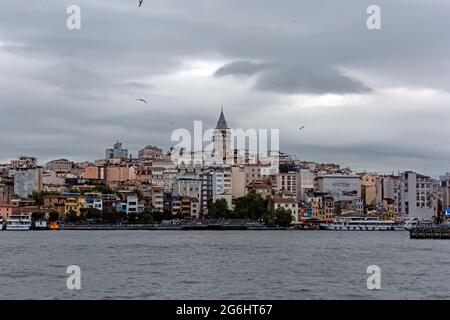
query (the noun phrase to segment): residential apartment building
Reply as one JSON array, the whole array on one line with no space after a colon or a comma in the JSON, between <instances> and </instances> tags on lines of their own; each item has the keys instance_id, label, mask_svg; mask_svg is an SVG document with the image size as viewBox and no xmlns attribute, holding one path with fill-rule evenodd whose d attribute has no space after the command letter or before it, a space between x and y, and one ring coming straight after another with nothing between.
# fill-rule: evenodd
<instances>
[{"instance_id":1,"label":"residential apartment building","mask_svg":"<svg viewBox=\"0 0 450 320\"><path fill-rule=\"evenodd\" d=\"M291 212L292 218L292 223L298 223L299 221L299 210L298 203L295 196L276 196L274 197L269 199L269 207L271 212L273 213L279 208L283 208L286 210Z\"/></svg>"},{"instance_id":2,"label":"residential apartment building","mask_svg":"<svg viewBox=\"0 0 450 320\"><path fill-rule=\"evenodd\" d=\"M426 219L430 219L438 212L438 191L440 187L440 183L437 181L427 176L410 171L406 171L401 174L401 178L404 183L404 213L411 217L416 217Z\"/></svg>"},{"instance_id":3,"label":"residential apartment building","mask_svg":"<svg viewBox=\"0 0 450 320\"><path fill-rule=\"evenodd\" d=\"M361 198L361 184L360 177L355 175L326 175L322 176L315 177L315 191L323 193L330 193L333 197L335 201L351 201L356 198Z\"/></svg>"},{"instance_id":4,"label":"residential apartment building","mask_svg":"<svg viewBox=\"0 0 450 320\"><path fill-rule=\"evenodd\" d=\"M276 175L276 189L277 191L281 191L285 194L287 195L291 195L297 197L297 188L298 184L297 180L298 174L296 171L282 172L280 171L278 175Z\"/></svg>"}]
</instances>

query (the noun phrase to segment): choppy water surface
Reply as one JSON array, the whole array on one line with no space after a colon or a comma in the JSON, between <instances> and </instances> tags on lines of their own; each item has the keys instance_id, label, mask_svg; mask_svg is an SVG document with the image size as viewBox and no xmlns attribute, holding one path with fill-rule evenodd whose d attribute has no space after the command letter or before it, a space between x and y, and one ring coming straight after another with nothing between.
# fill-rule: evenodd
<instances>
[{"instance_id":1,"label":"choppy water surface","mask_svg":"<svg viewBox=\"0 0 450 320\"><path fill-rule=\"evenodd\" d=\"M71 231L11 232L1 231L0 236L0 299L7 299L359 299L450 299L450 240L410 240L407 232L312 232L300 231ZM78 265L81 269L81 290L67 290L66 285L66 268L70 265ZM381 269L381 290L368 290L366 284L367 276L366 270L369 265L378 265Z\"/></svg>"}]
</instances>

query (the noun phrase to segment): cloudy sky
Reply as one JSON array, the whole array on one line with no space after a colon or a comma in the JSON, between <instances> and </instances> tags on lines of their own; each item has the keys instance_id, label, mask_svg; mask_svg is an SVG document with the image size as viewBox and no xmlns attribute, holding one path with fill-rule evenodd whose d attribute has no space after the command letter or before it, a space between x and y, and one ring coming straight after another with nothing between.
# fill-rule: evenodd
<instances>
[{"instance_id":1,"label":"cloudy sky","mask_svg":"<svg viewBox=\"0 0 450 320\"><path fill-rule=\"evenodd\" d=\"M179 128L193 129L193 120L203 120L205 127L215 126L222 103L229 126L236 128L280 128L281 149L306 160L339 163L356 169L383 172L409 169L436 176L450 170L450 126L446 123L450 118L450 2L446 0L349 0L345 1L327 0L266 0L146 0L140 9L135 0L0 0L0 161L6 162L20 154L36 155L40 162L62 157L77 161L98 159L119 138L133 155L144 145L155 144L168 148L172 130ZM81 7L81 30L68 30L66 8L73 3ZM368 30L366 8L373 3L381 7L381 30ZM149 104L138 103L137 98L149 99ZM303 131L298 130L299 125L306 125Z\"/></svg>"}]
</instances>

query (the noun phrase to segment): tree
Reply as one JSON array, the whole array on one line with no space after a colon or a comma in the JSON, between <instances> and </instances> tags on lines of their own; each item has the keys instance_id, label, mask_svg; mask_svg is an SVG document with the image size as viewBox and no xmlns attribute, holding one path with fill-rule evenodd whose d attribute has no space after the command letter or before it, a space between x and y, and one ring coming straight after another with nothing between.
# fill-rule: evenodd
<instances>
[{"instance_id":1,"label":"tree","mask_svg":"<svg viewBox=\"0 0 450 320\"><path fill-rule=\"evenodd\" d=\"M174 218L174 217L171 212L167 210L162 210L164 211L154 211L152 212L153 220L154 222L158 222L159 223L163 220L170 220Z\"/></svg>"},{"instance_id":2,"label":"tree","mask_svg":"<svg viewBox=\"0 0 450 320\"><path fill-rule=\"evenodd\" d=\"M44 219L45 215L45 213L41 212L33 212L31 216L32 219L35 220L40 220Z\"/></svg>"},{"instance_id":3,"label":"tree","mask_svg":"<svg viewBox=\"0 0 450 320\"><path fill-rule=\"evenodd\" d=\"M137 213L133 212L129 212L128 215L128 223L136 223L138 216L137 218Z\"/></svg>"},{"instance_id":4,"label":"tree","mask_svg":"<svg viewBox=\"0 0 450 320\"><path fill-rule=\"evenodd\" d=\"M86 213L86 218L92 220L96 221L96 222L102 219L102 213L100 210L93 208L87 208Z\"/></svg>"},{"instance_id":5,"label":"tree","mask_svg":"<svg viewBox=\"0 0 450 320\"><path fill-rule=\"evenodd\" d=\"M263 215L267 212L267 206L266 202L259 193L258 194L255 190L251 190L245 197L243 197L236 199L235 213L238 218L248 219L255 220L261 219Z\"/></svg>"},{"instance_id":6,"label":"tree","mask_svg":"<svg viewBox=\"0 0 450 320\"><path fill-rule=\"evenodd\" d=\"M52 221L57 221L59 218L59 213L55 211L53 211L49 213L49 220Z\"/></svg>"},{"instance_id":7,"label":"tree","mask_svg":"<svg viewBox=\"0 0 450 320\"><path fill-rule=\"evenodd\" d=\"M267 227L271 227L275 226L275 222L274 215L272 213L266 212L263 217L264 223Z\"/></svg>"},{"instance_id":8,"label":"tree","mask_svg":"<svg viewBox=\"0 0 450 320\"><path fill-rule=\"evenodd\" d=\"M125 221L127 220L127 216L126 212L120 211L118 212L117 213L118 219L120 222ZM115 209L114 210L115 212Z\"/></svg>"},{"instance_id":9,"label":"tree","mask_svg":"<svg viewBox=\"0 0 450 320\"><path fill-rule=\"evenodd\" d=\"M215 202L210 205L209 212L211 216L212 217L217 219L222 218L229 218L230 214L229 213L228 204L226 200L224 199L217 199Z\"/></svg>"},{"instance_id":10,"label":"tree","mask_svg":"<svg viewBox=\"0 0 450 320\"><path fill-rule=\"evenodd\" d=\"M140 216L139 219L141 223L145 224L149 224L153 223L153 217L152 213L148 211L144 211Z\"/></svg>"},{"instance_id":11,"label":"tree","mask_svg":"<svg viewBox=\"0 0 450 320\"><path fill-rule=\"evenodd\" d=\"M152 212L153 220L156 222L161 222L163 219L163 212L159 211L154 211Z\"/></svg>"},{"instance_id":12,"label":"tree","mask_svg":"<svg viewBox=\"0 0 450 320\"><path fill-rule=\"evenodd\" d=\"M288 227L292 222L293 218L290 210L288 210L284 209L286 208L280 207L275 210L274 217L274 224L280 227Z\"/></svg>"},{"instance_id":13,"label":"tree","mask_svg":"<svg viewBox=\"0 0 450 320\"><path fill-rule=\"evenodd\" d=\"M114 217L111 211L103 211L101 217L101 221L104 222L110 223L114 222Z\"/></svg>"},{"instance_id":14,"label":"tree","mask_svg":"<svg viewBox=\"0 0 450 320\"><path fill-rule=\"evenodd\" d=\"M75 222L79 221L79 218L76 212L77 211L71 210L66 214L66 220L69 222Z\"/></svg>"}]
</instances>

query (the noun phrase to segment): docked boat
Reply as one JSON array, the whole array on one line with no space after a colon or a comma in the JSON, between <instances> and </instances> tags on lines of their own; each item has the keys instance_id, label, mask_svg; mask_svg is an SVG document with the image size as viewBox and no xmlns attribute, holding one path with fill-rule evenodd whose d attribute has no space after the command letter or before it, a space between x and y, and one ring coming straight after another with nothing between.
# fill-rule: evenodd
<instances>
[{"instance_id":1,"label":"docked boat","mask_svg":"<svg viewBox=\"0 0 450 320\"><path fill-rule=\"evenodd\" d=\"M8 216L6 223L6 230L9 231L26 231L31 229L31 218L29 215L25 215L15 214L17 215L12 215Z\"/></svg>"},{"instance_id":2,"label":"docked boat","mask_svg":"<svg viewBox=\"0 0 450 320\"><path fill-rule=\"evenodd\" d=\"M43 220L36 220L38 221L34 221L33 225L33 229L36 230L45 230L49 229L48 222Z\"/></svg>"},{"instance_id":3,"label":"docked boat","mask_svg":"<svg viewBox=\"0 0 450 320\"><path fill-rule=\"evenodd\" d=\"M50 230L59 230L60 228L59 224L57 223L59 222L51 222L50 226Z\"/></svg>"},{"instance_id":4,"label":"docked boat","mask_svg":"<svg viewBox=\"0 0 450 320\"><path fill-rule=\"evenodd\" d=\"M4 230L4 222L3 217L0 216L0 231Z\"/></svg>"},{"instance_id":5,"label":"docked boat","mask_svg":"<svg viewBox=\"0 0 450 320\"><path fill-rule=\"evenodd\" d=\"M406 219L404 225L406 230L410 231L412 229L416 227L421 227L430 226L434 225L433 221L429 220L421 219L417 217L414 217Z\"/></svg>"},{"instance_id":6,"label":"docked boat","mask_svg":"<svg viewBox=\"0 0 450 320\"><path fill-rule=\"evenodd\" d=\"M345 231L404 231L405 227L403 223L401 223L391 220L382 220L377 217L344 217L336 219L331 223L327 224L321 224L320 226L322 230Z\"/></svg>"}]
</instances>

